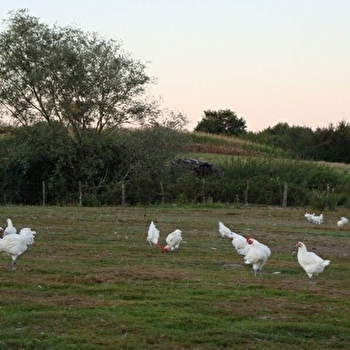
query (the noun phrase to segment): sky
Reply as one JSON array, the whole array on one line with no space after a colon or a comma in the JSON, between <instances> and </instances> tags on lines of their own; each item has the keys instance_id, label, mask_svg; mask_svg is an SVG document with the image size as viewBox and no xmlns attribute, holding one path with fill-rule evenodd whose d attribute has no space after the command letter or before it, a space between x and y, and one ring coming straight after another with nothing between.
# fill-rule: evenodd
<instances>
[{"instance_id":1,"label":"sky","mask_svg":"<svg viewBox=\"0 0 350 350\"><path fill-rule=\"evenodd\" d=\"M248 131L257 132L280 123L287 123L291 126L316 127L328 127L331 123L336 126L340 121L350 122L350 1L346 0L101 0L97 1L87 0L13 0L0 2L0 20L9 18L9 12L24 8L47 25L56 24L60 26L74 26L90 32L97 32L107 39L111 38L121 41L123 49L135 59L147 63L146 72L157 81L149 90L151 96L161 99L163 107L186 115L189 121L187 128L191 131L203 117L206 110L230 109L246 121ZM0 29L4 29L2 21Z\"/></svg>"}]
</instances>

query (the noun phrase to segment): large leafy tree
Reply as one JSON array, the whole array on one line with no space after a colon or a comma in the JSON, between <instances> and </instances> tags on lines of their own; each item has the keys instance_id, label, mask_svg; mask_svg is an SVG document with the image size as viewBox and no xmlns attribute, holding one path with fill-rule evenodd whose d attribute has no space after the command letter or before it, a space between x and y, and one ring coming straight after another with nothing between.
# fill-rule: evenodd
<instances>
[{"instance_id":1,"label":"large leafy tree","mask_svg":"<svg viewBox=\"0 0 350 350\"><path fill-rule=\"evenodd\" d=\"M246 121L242 118L238 117L235 112L228 109L215 111L209 110L204 111L204 116L201 121L199 121L194 131L200 131L215 134L223 134L227 135L232 136L240 135L246 133Z\"/></svg>"},{"instance_id":2,"label":"large leafy tree","mask_svg":"<svg viewBox=\"0 0 350 350\"><path fill-rule=\"evenodd\" d=\"M350 157L349 153L350 143L350 124L344 120L339 122L337 126L331 124L326 128L316 128L314 135L314 142L313 153L315 158L320 159L327 161L334 162L350 163Z\"/></svg>"},{"instance_id":3,"label":"large leafy tree","mask_svg":"<svg viewBox=\"0 0 350 350\"><path fill-rule=\"evenodd\" d=\"M87 33L77 28L70 27L48 26L35 17L28 14L25 9L10 13L8 20L4 21L6 29L0 33L0 104L2 115L10 117L19 124L30 125L43 120L49 123L60 121L72 131L77 140L81 141L87 129L100 133L106 128L116 128L129 123L143 124L153 120L158 111L157 103L146 101L145 96L148 86L153 80L145 73L146 65L123 52L118 42L114 40L107 40L94 33Z\"/></svg>"},{"instance_id":4,"label":"large leafy tree","mask_svg":"<svg viewBox=\"0 0 350 350\"><path fill-rule=\"evenodd\" d=\"M281 148L287 151L291 151L295 157L307 158L311 158L311 153L314 143L314 134L311 128L307 127L297 126L289 126L288 123L281 122L273 126L263 130L255 134L247 135L251 140L269 145L269 146Z\"/></svg>"}]
</instances>

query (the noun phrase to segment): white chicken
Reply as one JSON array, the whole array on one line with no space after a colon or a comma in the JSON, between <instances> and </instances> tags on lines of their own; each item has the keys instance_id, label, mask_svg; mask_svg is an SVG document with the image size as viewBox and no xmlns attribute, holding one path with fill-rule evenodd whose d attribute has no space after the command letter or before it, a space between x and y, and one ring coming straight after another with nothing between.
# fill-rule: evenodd
<instances>
[{"instance_id":1,"label":"white chicken","mask_svg":"<svg viewBox=\"0 0 350 350\"><path fill-rule=\"evenodd\" d=\"M232 240L232 244L233 246L236 250L238 254L246 255L246 251L249 247L246 242L246 238L241 235L236 233L232 231L221 222L219 222L219 232L221 235L222 240L226 237L230 238Z\"/></svg>"},{"instance_id":2,"label":"white chicken","mask_svg":"<svg viewBox=\"0 0 350 350\"><path fill-rule=\"evenodd\" d=\"M311 214L306 211L304 213L305 218L310 222L312 222L312 218L315 214L316 213Z\"/></svg>"},{"instance_id":3,"label":"white chicken","mask_svg":"<svg viewBox=\"0 0 350 350\"><path fill-rule=\"evenodd\" d=\"M298 242L296 246L298 249L297 257L298 261L301 266L305 271L309 278L309 283L316 283L318 275L323 272L325 267L330 264L330 260L324 260L317 255L313 252L309 252L303 242Z\"/></svg>"},{"instance_id":4,"label":"white chicken","mask_svg":"<svg viewBox=\"0 0 350 350\"><path fill-rule=\"evenodd\" d=\"M226 239L224 238L227 237L231 239L232 239L232 234L231 230L227 227L221 222L219 222L219 232L221 236L222 239Z\"/></svg>"},{"instance_id":5,"label":"white chicken","mask_svg":"<svg viewBox=\"0 0 350 350\"><path fill-rule=\"evenodd\" d=\"M175 230L175 231L171 233L167 236L166 241L167 245L162 247L162 251L165 253L169 253L171 251L178 250L182 241L182 231L178 229Z\"/></svg>"},{"instance_id":6,"label":"white chicken","mask_svg":"<svg viewBox=\"0 0 350 350\"><path fill-rule=\"evenodd\" d=\"M17 234L17 230L13 225L12 220L8 218L7 220L6 218L7 226L4 231L3 233L3 237L4 237L10 234Z\"/></svg>"},{"instance_id":7,"label":"white chicken","mask_svg":"<svg viewBox=\"0 0 350 350\"><path fill-rule=\"evenodd\" d=\"M349 222L349 220L345 217L341 217L339 221L337 221L337 226L341 228L342 227L348 224Z\"/></svg>"},{"instance_id":8,"label":"white chicken","mask_svg":"<svg viewBox=\"0 0 350 350\"><path fill-rule=\"evenodd\" d=\"M320 216L312 215L310 218L312 223L320 224L323 223L323 214L318 215Z\"/></svg>"},{"instance_id":9,"label":"white chicken","mask_svg":"<svg viewBox=\"0 0 350 350\"><path fill-rule=\"evenodd\" d=\"M16 267L16 264L18 259L23 253L29 249L34 242L34 237L36 233L29 228L22 228L19 234L7 234L4 238L0 238L0 252L10 255L12 259L12 267L13 271Z\"/></svg>"},{"instance_id":10,"label":"white chicken","mask_svg":"<svg viewBox=\"0 0 350 350\"><path fill-rule=\"evenodd\" d=\"M147 241L148 241L150 245L158 245L158 242L160 234L159 230L156 227L153 221L151 221L148 231Z\"/></svg>"},{"instance_id":11,"label":"white chicken","mask_svg":"<svg viewBox=\"0 0 350 350\"><path fill-rule=\"evenodd\" d=\"M250 247L246 254L244 258L244 262L247 264L252 264L253 266L254 274L255 276L259 275L260 276L262 275L261 271L263 267L266 263L271 254L270 248L254 239L248 236L247 240L247 244L251 246Z\"/></svg>"}]
</instances>

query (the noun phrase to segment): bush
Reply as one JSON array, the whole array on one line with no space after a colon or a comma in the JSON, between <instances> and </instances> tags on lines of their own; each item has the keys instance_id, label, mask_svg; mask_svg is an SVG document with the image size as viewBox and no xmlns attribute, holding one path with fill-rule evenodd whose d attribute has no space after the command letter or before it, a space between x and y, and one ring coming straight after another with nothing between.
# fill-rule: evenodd
<instances>
[{"instance_id":1,"label":"bush","mask_svg":"<svg viewBox=\"0 0 350 350\"><path fill-rule=\"evenodd\" d=\"M310 205L315 209L321 210L322 211L326 209L330 210L334 210L338 204L339 203L340 195L337 194L333 192L316 190L315 189L310 191L307 191L307 195L309 202Z\"/></svg>"}]
</instances>

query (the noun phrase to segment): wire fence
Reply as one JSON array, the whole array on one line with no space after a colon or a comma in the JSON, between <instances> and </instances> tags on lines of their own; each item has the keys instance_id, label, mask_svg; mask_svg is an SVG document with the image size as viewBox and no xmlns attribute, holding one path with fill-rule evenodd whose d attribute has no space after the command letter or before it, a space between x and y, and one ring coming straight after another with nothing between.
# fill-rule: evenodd
<instances>
[{"instance_id":1,"label":"wire fence","mask_svg":"<svg viewBox=\"0 0 350 350\"><path fill-rule=\"evenodd\" d=\"M58 192L55 184L46 182L45 181L27 186L22 187L15 193L10 193L3 190L1 201L3 205L13 204L30 205L68 205L91 206L99 206L108 205L113 206L163 204L209 203L220 202L239 204L245 205L254 204L263 204L280 205L286 208L288 201L288 184L284 183L279 195L273 198L267 193L258 196L265 199L264 203L255 202L256 195L250 197L250 184L248 179L245 188L239 193L233 191L229 194L225 196L225 200L221 200L219 196L214 198L213 191L204 179L191 188L180 186L175 190L169 188L161 182L151 188L135 188L132 183L123 180L113 186L113 190L105 186L100 186L98 191L81 182L76 183L76 190L67 191L63 193Z\"/></svg>"}]
</instances>

